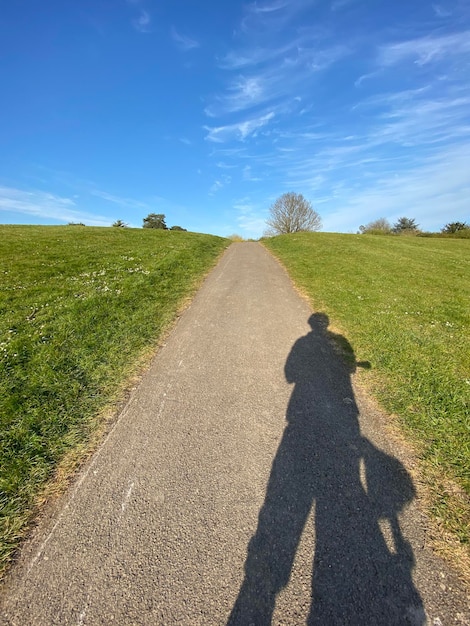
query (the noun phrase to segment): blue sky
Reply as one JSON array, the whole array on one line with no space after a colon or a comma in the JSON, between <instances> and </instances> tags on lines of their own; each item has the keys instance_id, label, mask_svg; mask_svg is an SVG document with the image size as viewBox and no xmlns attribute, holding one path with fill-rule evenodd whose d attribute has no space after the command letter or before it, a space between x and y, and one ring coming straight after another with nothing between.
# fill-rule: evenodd
<instances>
[{"instance_id":1,"label":"blue sky","mask_svg":"<svg viewBox=\"0 0 470 626\"><path fill-rule=\"evenodd\" d=\"M448 221L470 221L470 5L467 0L368 2L361 0L198 0L18 0L3 3L0 13L0 223L60 224L75 221L108 227L117 218L139 228L148 212L165 213L168 226L181 225L189 230L223 235L262 236L271 203L286 190L304 194L322 217L324 231L356 232L360 225L384 216L392 222L402 216L414 218L423 230L438 230Z\"/></svg>"}]
</instances>

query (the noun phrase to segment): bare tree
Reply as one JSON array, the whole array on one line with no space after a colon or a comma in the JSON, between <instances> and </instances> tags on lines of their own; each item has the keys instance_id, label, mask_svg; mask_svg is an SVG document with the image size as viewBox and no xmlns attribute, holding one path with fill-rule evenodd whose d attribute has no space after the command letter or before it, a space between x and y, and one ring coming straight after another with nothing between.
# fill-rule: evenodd
<instances>
[{"instance_id":1,"label":"bare tree","mask_svg":"<svg viewBox=\"0 0 470 626\"><path fill-rule=\"evenodd\" d=\"M389 222L386 218L380 218L359 227L359 232L362 234L389 234L392 232L392 228Z\"/></svg>"},{"instance_id":2,"label":"bare tree","mask_svg":"<svg viewBox=\"0 0 470 626\"><path fill-rule=\"evenodd\" d=\"M292 233L304 231L317 231L321 229L321 220L320 216L313 208L311 203L305 199L303 195L292 192L288 192L279 197L270 208L270 217L267 221L269 232L275 235Z\"/></svg>"}]
</instances>

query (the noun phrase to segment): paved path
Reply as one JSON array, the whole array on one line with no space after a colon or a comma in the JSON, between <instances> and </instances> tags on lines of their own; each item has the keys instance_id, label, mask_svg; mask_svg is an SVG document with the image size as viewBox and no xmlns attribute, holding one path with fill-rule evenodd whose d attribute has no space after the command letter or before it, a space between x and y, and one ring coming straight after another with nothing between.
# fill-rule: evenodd
<instances>
[{"instance_id":1,"label":"paved path","mask_svg":"<svg viewBox=\"0 0 470 626\"><path fill-rule=\"evenodd\" d=\"M232 244L178 323L101 448L87 466L52 518L44 521L25 549L4 590L1 623L18 625L179 624L197 625L334 624L362 625L470 623L470 611L461 584L427 548L410 475L387 446L378 415L350 384L354 368L345 368L333 349L326 316L313 312L292 288L284 271L258 243Z\"/></svg>"}]
</instances>

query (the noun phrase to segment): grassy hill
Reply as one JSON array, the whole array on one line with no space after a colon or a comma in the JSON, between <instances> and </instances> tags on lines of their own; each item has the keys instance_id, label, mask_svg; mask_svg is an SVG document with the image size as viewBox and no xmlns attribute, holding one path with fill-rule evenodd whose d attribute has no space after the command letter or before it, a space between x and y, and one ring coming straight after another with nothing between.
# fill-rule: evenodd
<instances>
[{"instance_id":1,"label":"grassy hill","mask_svg":"<svg viewBox=\"0 0 470 626\"><path fill-rule=\"evenodd\" d=\"M48 480L62 467L71 468L82 457L113 403L122 398L123 388L154 351L160 337L178 311L229 242L221 238L191 233L142 229L0 226L0 568L7 563ZM263 242L284 263L298 286L309 296L315 309L328 313L333 325L352 343L357 361L371 361L371 370L361 370L361 378L379 398L387 410L397 414L421 457L425 477L431 488L434 514L467 546L469 542L470 488L470 244L469 240L308 233L272 238Z\"/></svg>"},{"instance_id":2,"label":"grassy hill","mask_svg":"<svg viewBox=\"0 0 470 626\"><path fill-rule=\"evenodd\" d=\"M0 570L7 562L30 517L38 495L61 461L73 450L72 462L86 450L87 443L102 421L104 409L122 396L123 386L154 350L160 336L229 242L221 238L193 233L121 228L0 226Z\"/></svg>"},{"instance_id":3,"label":"grassy hill","mask_svg":"<svg viewBox=\"0 0 470 626\"><path fill-rule=\"evenodd\" d=\"M352 344L359 361L370 361L372 368L361 373L361 378L373 391L387 410L398 415L402 425L412 439L422 462L422 470L432 494L432 508L436 517L468 547L470 536L470 240L405 237L385 237L320 233L301 233L268 239L263 242L284 264L297 285L309 297L314 309L328 313L331 321Z\"/></svg>"}]
</instances>

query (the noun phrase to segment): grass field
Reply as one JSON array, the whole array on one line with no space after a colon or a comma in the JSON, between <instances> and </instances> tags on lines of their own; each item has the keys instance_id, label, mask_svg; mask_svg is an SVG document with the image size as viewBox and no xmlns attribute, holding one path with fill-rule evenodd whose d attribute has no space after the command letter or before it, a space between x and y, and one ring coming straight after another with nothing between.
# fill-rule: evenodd
<instances>
[{"instance_id":1,"label":"grass field","mask_svg":"<svg viewBox=\"0 0 470 626\"><path fill-rule=\"evenodd\" d=\"M140 358L156 346L159 336L170 323L184 300L195 288L229 241L220 238L192 233L113 228L0 226L0 570L5 566L25 528L40 491L66 453L87 441L98 424L96 417L110 403L119 398L126 380L135 372Z\"/></svg>"},{"instance_id":2,"label":"grass field","mask_svg":"<svg viewBox=\"0 0 470 626\"><path fill-rule=\"evenodd\" d=\"M397 414L408 435L412 439L421 459L423 472L431 493L432 512L444 527L458 536L460 543L469 545L470 537L470 240L405 237L384 237L319 233L302 233L266 239L264 243L283 263L298 286L310 299L315 309L326 312L333 323L353 345L358 360L371 362L372 368L362 373L361 378L374 392L388 411Z\"/></svg>"}]
</instances>

